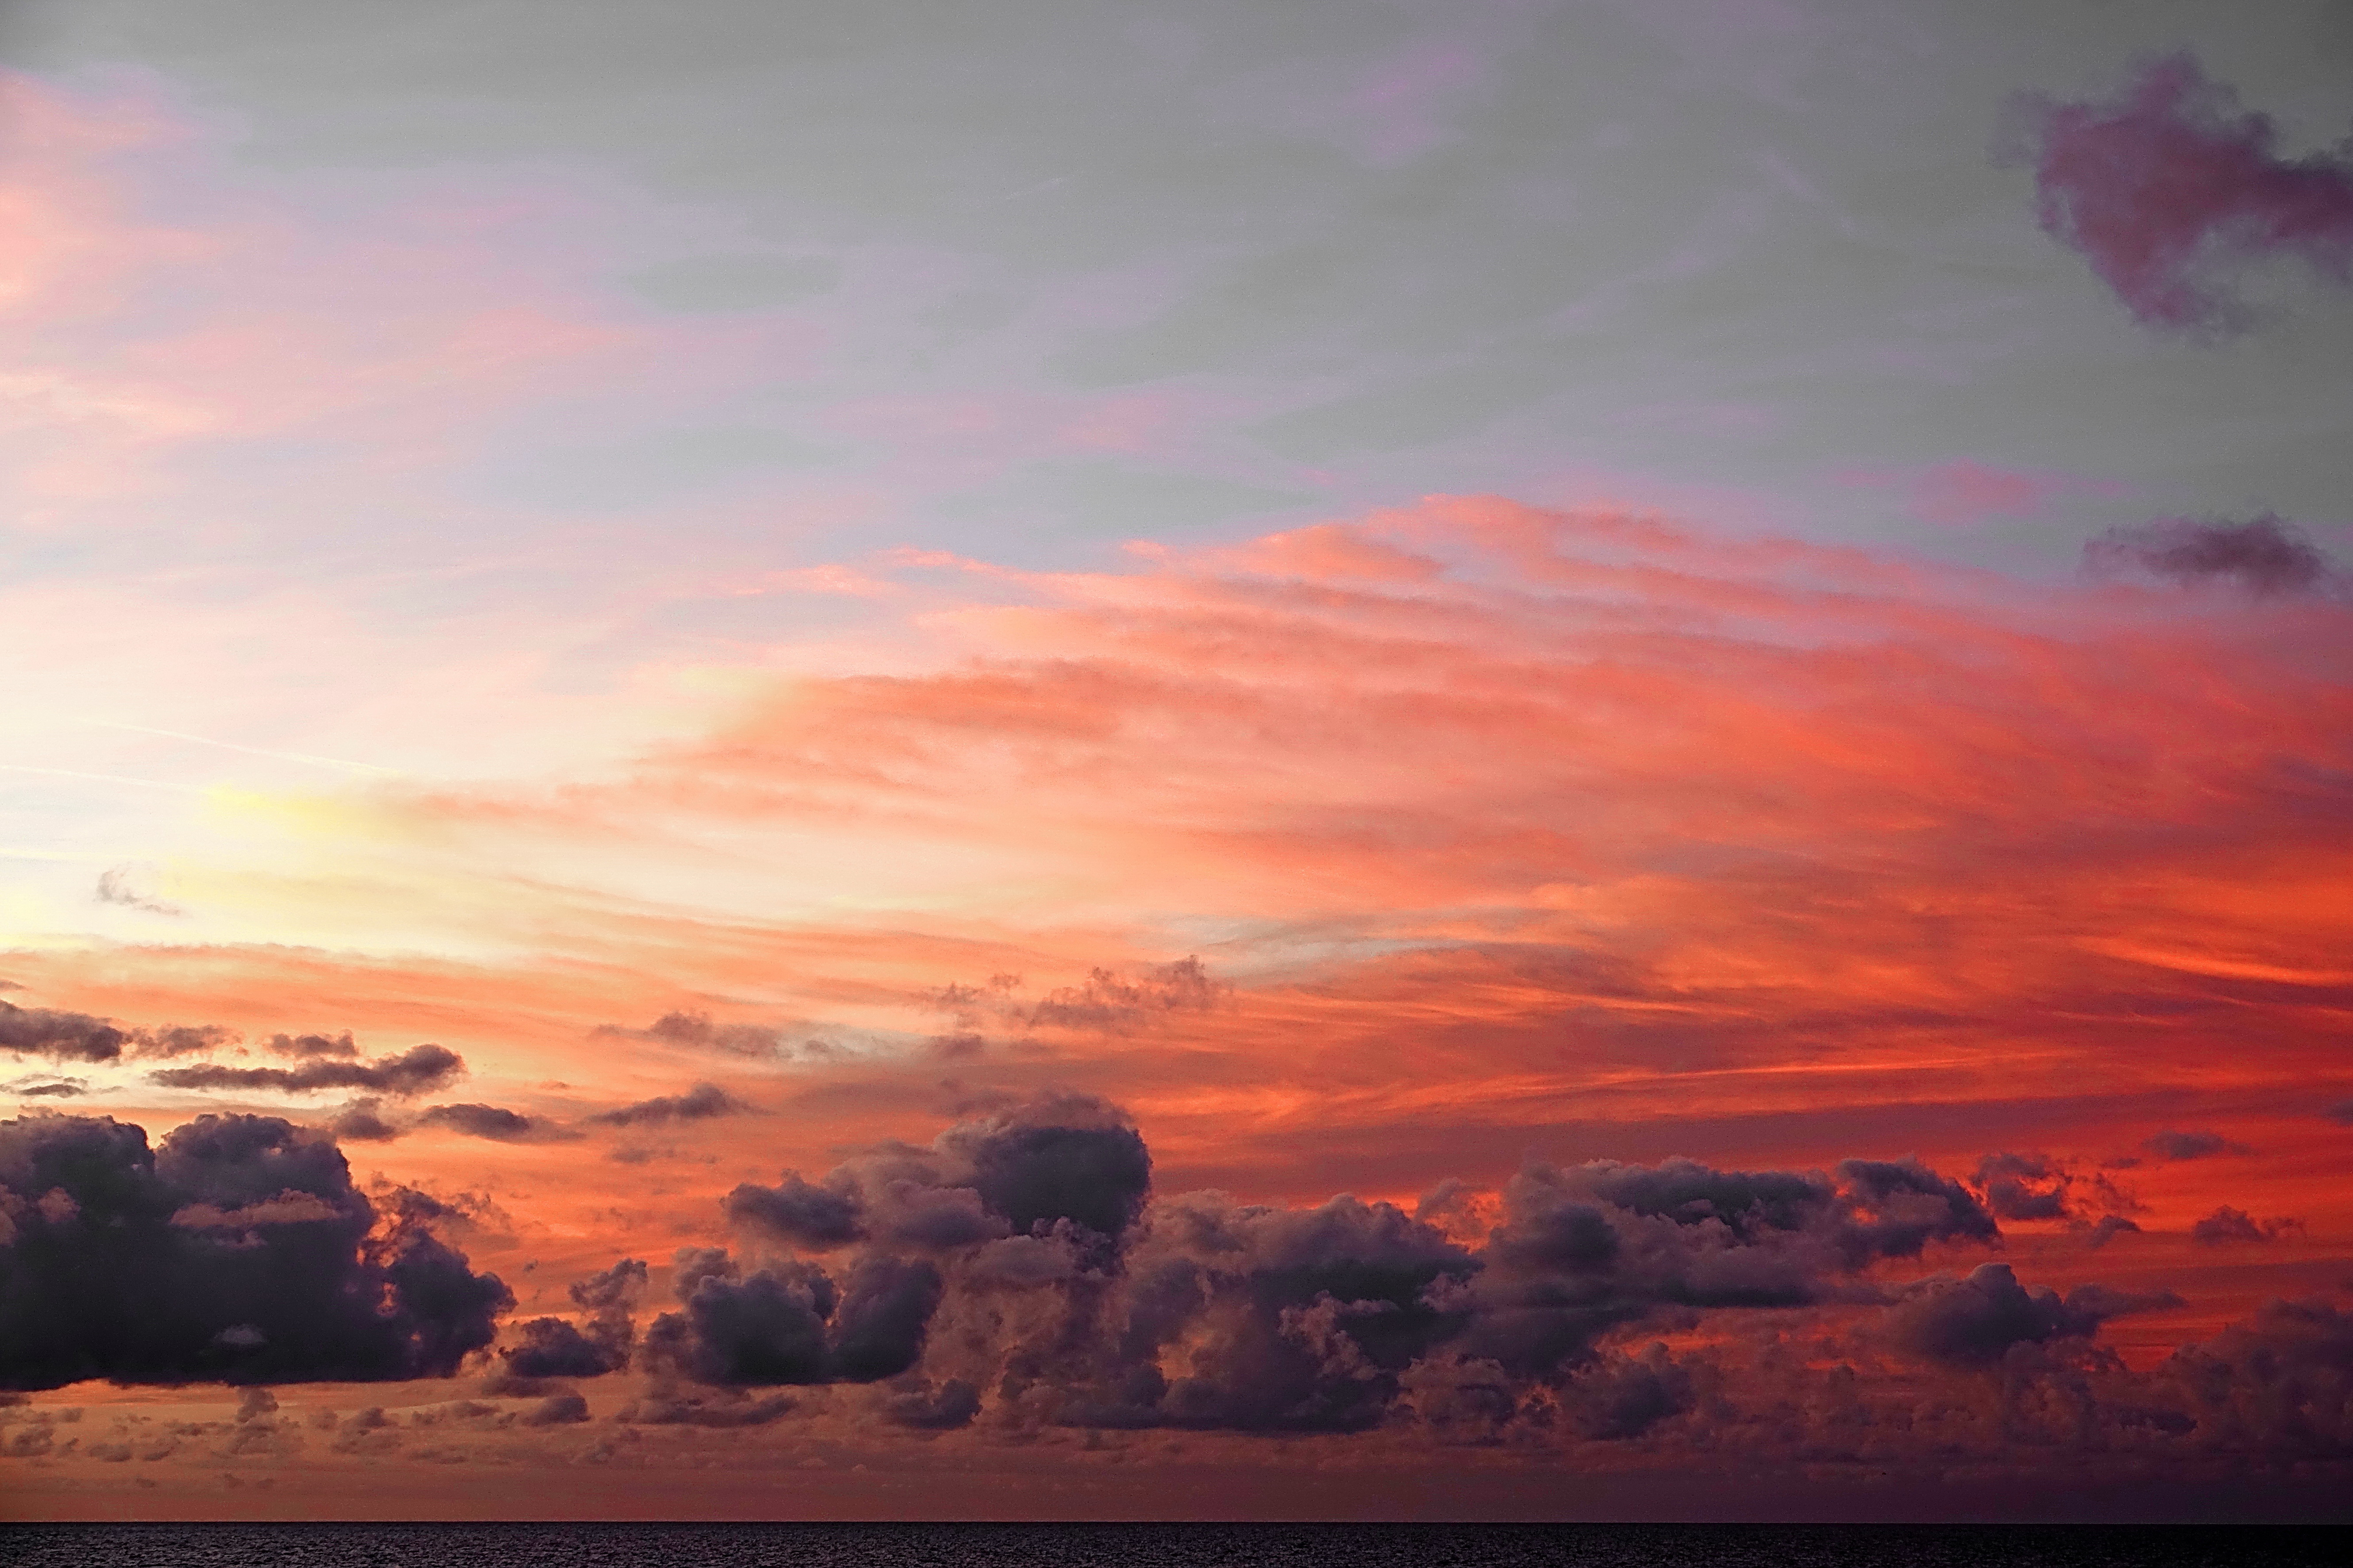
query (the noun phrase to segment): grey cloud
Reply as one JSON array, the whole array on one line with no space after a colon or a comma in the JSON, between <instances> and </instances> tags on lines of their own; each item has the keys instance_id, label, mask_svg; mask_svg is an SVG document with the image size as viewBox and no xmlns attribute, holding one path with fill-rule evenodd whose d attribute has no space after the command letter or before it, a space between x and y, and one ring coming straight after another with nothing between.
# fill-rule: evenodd
<instances>
[{"instance_id":1,"label":"grey cloud","mask_svg":"<svg viewBox=\"0 0 2353 1568\"><path fill-rule=\"evenodd\" d=\"M947 1129L929 1150L894 1144L870 1151L812 1184L797 1172L786 1172L776 1187L740 1184L725 1199L725 1212L739 1225L804 1247L821 1251L871 1237L885 1244L927 1249L957 1248L1010 1235L1065 1233L1108 1257L1114 1254L1142 1211L1150 1185L1150 1159L1142 1139L1115 1109L1084 1096L1050 1096Z\"/></svg>"},{"instance_id":2,"label":"grey cloud","mask_svg":"<svg viewBox=\"0 0 2353 1568\"><path fill-rule=\"evenodd\" d=\"M918 1430L939 1431L958 1429L969 1425L981 1408L980 1392L970 1383L952 1377L935 1387L921 1386L893 1392L882 1405L882 1417L891 1424Z\"/></svg>"},{"instance_id":3,"label":"grey cloud","mask_svg":"<svg viewBox=\"0 0 2353 1568\"><path fill-rule=\"evenodd\" d=\"M1913 1161L1847 1161L1833 1173L1722 1172L1694 1162L1525 1168L1505 1189L1495 1231L1475 1250L1392 1206L1344 1196L1310 1210L1236 1205L1213 1193L1150 1203L1150 1152L1117 1109L1083 1097L1050 1095L951 1126L927 1147L883 1144L814 1181L789 1171L776 1186L739 1185L723 1204L730 1219L754 1233L812 1250L855 1248L839 1278L804 1260L750 1267L714 1250L682 1255L672 1279L681 1309L649 1331L648 1363L659 1374L721 1385L872 1380L908 1372L1010 1400L1023 1420L1104 1426L1345 1432L1381 1424L1402 1401L1485 1407L1545 1395L1573 1428L1599 1439L1635 1436L1689 1405L1690 1383L1670 1363L1623 1359L1600 1342L1628 1325L1698 1311L1796 1306L1872 1293L1862 1271L1937 1243L1997 1240L1995 1217L1968 1188Z\"/></svg>"},{"instance_id":4,"label":"grey cloud","mask_svg":"<svg viewBox=\"0 0 2353 1568\"><path fill-rule=\"evenodd\" d=\"M358 1052L352 1032L347 1030L338 1036L306 1034L290 1037L282 1033L272 1035L268 1042L268 1047L277 1055L301 1058L332 1058L347 1059L356 1059Z\"/></svg>"},{"instance_id":5,"label":"grey cloud","mask_svg":"<svg viewBox=\"0 0 2353 1568\"><path fill-rule=\"evenodd\" d=\"M379 1114L379 1100L364 1098L353 1102L337 1114L329 1126L330 1134L341 1142L388 1142L401 1137L405 1130L386 1121Z\"/></svg>"},{"instance_id":6,"label":"grey cloud","mask_svg":"<svg viewBox=\"0 0 2353 1568\"><path fill-rule=\"evenodd\" d=\"M716 1051L727 1055L755 1058L780 1055L786 1047L782 1033L773 1027L750 1024L717 1024L706 1014L690 1011L675 1011L663 1015L643 1031L614 1026L602 1026L597 1033L653 1039L670 1044Z\"/></svg>"},{"instance_id":7,"label":"grey cloud","mask_svg":"<svg viewBox=\"0 0 2353 1568\"><path fill-rule=\"evenodd\" d=\"M499 1107L480 1103L462 1102L430 1107L418 1116L417 1124L443 1128L472 1137L504 1142L538 1142L577 1139L581 1135L543 1118L535 1118Z\"/></svg>"},{"instance_id":8,"label":"grey cloud","mask_svg":"<svg viewBox=\"0 0 2353 1568\"><path fill-rule=\"evenodd\" d=\"M37 1054L58 1059L100 1063L118 1060L132 1034L99 1017L70 1011L23 1007L0 1000L0 1049L21 1055Z\"/></svg>"},{"instance_id":9,"label":"grey cloud","mask_svg":"<svg viewBox=\"0 0 2353 1568\"><path fill-rule=\"evenodd\" d=\"M220 1026L172 1026L157 1029L135 1031L137 1054L142 1057L166 1058L211 1051L231 1043L237 1038L235 1032Z\"/></svg>"},{"instance_id":10,"label":"grey cloud","mask_svg":"<svg viewBox=\"0 0 2353 1568\"><path fill-rule=\"evenodd\" d=\"M0 1083L0 1090L28 1098L72 1098L89 1093L88 1080L79 1079L33 1075Z\"/></svg>"},{"instance_id":11,"label":"grey cloud","mask_svg":"<svg viewBox=\"0 0 2353 1568\"><path fill-rule=\"evenodd\" d=\"M648 1331L645 1349L649 1363L703 1384L737 1386L819 1383L828 1379L827 1326L839 1298L830 1276L812 1264L781 1263L745 1275L723 1255L680 1268L676 1290L684 1312L662 1314Z\"/></svg>"},{"instance_id":12,"label":"grey cloud","mask_svg":"<svg viewBox=\"0 0 2353 1568\"><path fill-rule=\"evenodd\" d=\"M922 1350L926 1331L944 1290L942 1276L930 1262L869 1253L849 1270L831 1329L830 1363L835 1375L851 1382L868 1382L898 1375L913 1365Z\"/></svg>"},{"instance_id":13,"label":"grey cloud","mask_svg":"<svg viewBox=\"0 0 2353 1568\"><path fill-rule=\"evenodd\" d=\"M186 914L183 909L141 890L139 887L140 868L130 865L120 865L105 870L98 879L94 895L99 901L162 915L178 917Z\"/></svg>"},{"instance_id":14,"label":"grey cloud","mask_svg":"<svg viewBox=\"0 0 2353 1568\"><path fill-rule=\"evenodd\" d=\"M2353 1452L2353 1428L2347 1422L2347 1390L2353 1385L2353 1318L2322 1300L2272 1300L2261 1307L2249 1321L2230 1325L2211 1341L2181 1348L2151 1380L2191 1422L2187 1443L2197 1450L2260 1454L2277 1459L2306 1457L2340 1458Z\"/></svg>"},{"instance_id":15,"label":"grey cloud","mask_svg":"<svg viewBox=\"0 0 2353 1568\"><path fill-rule=\"evenodd\" d=\"M501 1348L499 1353L510 1376L521 1380L596 1377L616 1370L622 1363L607 1346L597 1343L575 1326L558 1318L543 1317L514 1325L515 1342Z\"/></svg>"},{"instance_id":16,"label":"grey cloud","mask_svg":"<svg viewBox=\"0 0 2353 1568\"><path fill-rule=\"evenodd\" d=\"M684 1095L657 1097L589 1117L588 1121L603 1125L631 1126L757 1113L756 1108L736 1098L712 1083L697 1083Z\"/></svg>"},{"instance_id":17,"label":"grey cloud","mask_svg":"<svg viewBox=\"0 0 2353 1568\"><path fill-rule=\"evenodd\" d=\"M305 1095L337 1089L353 1089L406 1098L442 1087L466 1071L462 1058L437 1044L426 1044L369 1064L317 1058L293 1069L269 1068L237 1068L210 1063L151 1072L148 1080L164 1087L195 1089L260 1090Z\"/></svg>"},{"instance_id":18,"label":"grey cloud","mask_svg":"<svg viewBox=\"0 0 2353 1568\"><path fill-rule=\"evenodd\" d=\"M1229 989L1212 978L1197 956L1151 969L1139 978L1128 979L1103 968L1093 969L1085 984L1051 992L1029 1011L1029 1021L1033 1025L1121 1031L1157 1014L1213 1008Z\"/></svg>"},{"instance_id":19,"label":"grey cloud","mask_svg":"<svg viewBox=\"0 0 2353 1568\"><path fill-rule=\"evenodd\" d=\"M731 1220L811 1250L825 1250L864 1238L865 1232L859 1219L859 1201L854 1188L847 1184L821 1187L807 1183L797 1172L786 1171L777 1187L765 1188L750 1184L740 1184L724 1199L724 1210Z\"/></svg>"},{"instance_id":20,"label":"grey cloud","mask_svg":"<svg viewBox=\"0 0 2353 1568\"><path fill-rule=\"evenodd\" d=\"M1918 1283L1884 1313L1884 1331L1894 1342L1915 1354L1952 1364L1982 1365L2000 1361L2013 1345L2067 1338L2089 1338L2105 1320L2129 1312L2179 1303L2169 1292L2136 1296L2092 1285L2079 1287L2063 1298L2050 1289L2022 1287L2008 1264L1986 1263L1963 1279L1938 1278Z\"/></svg>"}]
</instances>

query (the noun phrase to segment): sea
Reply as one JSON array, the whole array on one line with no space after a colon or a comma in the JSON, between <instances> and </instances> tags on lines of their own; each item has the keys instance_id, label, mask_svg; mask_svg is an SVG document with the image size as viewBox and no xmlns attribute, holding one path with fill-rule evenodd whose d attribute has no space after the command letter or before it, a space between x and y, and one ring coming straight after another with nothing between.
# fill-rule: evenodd
<instances>
[{"instance_id":1,"label":"sea","mask_svg":"<svg viewBox=\"0 0 2353 1568\"><path fill-rule=\"evenodd\" d=\"M2329 1526L2106 1526L1223 1524L874 1524L78 1523L0 1525L0 1563L10 1568L2316 1568L2353 1561L2353 1530Z\"/></svg>"}]
</instances>

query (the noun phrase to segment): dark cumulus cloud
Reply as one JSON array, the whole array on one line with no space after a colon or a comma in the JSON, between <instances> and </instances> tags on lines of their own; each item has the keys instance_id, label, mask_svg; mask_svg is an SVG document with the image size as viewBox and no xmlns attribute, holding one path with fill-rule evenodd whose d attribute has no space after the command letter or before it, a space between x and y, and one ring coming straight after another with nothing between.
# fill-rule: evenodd
<instances>
[{"instance_id":1,"label":"dark cumulus cloud","mask_svg":"<svg viewBox=\"0 0 2353 1568\"><path fill-rule=\"evenodd\" d=\"M405 1129L386 1120L381 1113L381 1101L372 1098L363 1098L353 1101L334 1116L328 1128L330 1135L342 1142L394 1141L403 1135Z\"/></svg>"},{"instance_id":2,"label":"dark cumulus cloud","mask_svg":"<svg viewBox=\"0 0 2353 1568\"><path fill-rule=\"evenodd\" d=\"M417 1116L417 1124L448 1130L468 1136L501 1142L542 1142L576 1140L581 1135L555 1121L476 1101L431 1106Z\"/></svg>"},{"instance_id":3,"label":"dark cumulus cloud","mask_svg":"<svg viewBox=\"0 0 2353 1568\"><path fill-rule=\"evenodd\" d=\"M488 1345L512 1296L495 1275L479 1274L411 1212L383 1214L352 1184L347 1163L332 1141L274 1117L206 1114L174 1131L151 1151L144 1129L107 1119L44 1114L0 1123L0 1386L35 1390L97 1377L121 1383L376 1381L450 1374L467 1355Z\"/></svg>"},{"instance_id":4,"label":"dark cumulus cloud","mask_svg":"<svg viewBox=\"0 0 2353 1568\"><path fill-rule=\"evenodd\" d=\"M2245 1211L2225 1204L2194 1223L2189 1232L2191 1240L2200 1246L2220 1247L2232 1245L2269 1243L2302 1228L2301 1222L2292 1218L2279 1217L2259 1220Z\"/></svg>"},{"instance_id":5,"label":"dark cumulus cloud","mask_svg":"<svg viewBox=\"0 0 2353 1568\"><path fill-rule=\"evenodd\" d=\"M981 1287L1113 1277L1142 1215L1150 1189L1150 1157L1141 1137L1117 1109L1084 1096L1054 1096L948 1129L928 1148L887 1144L843 1165L815 1184L790 1171L775 1188L744 1184L727 1196L724 1210L742 1230L814 1252L860 1245L839 1273L799 1258L747 1269L717 1250L683 1256L674 1284L683 1310L660 1318L648 1333L647 1352L654 1364L696 1381L730 1385L878 1381L905 1373L922 1352L930 1323L950 1288L942 1263L964 1266L965 1279Z\"/></svg>"},{"instance_id":6,"label":"dark cumulus cloud","mask_svg":"<svg viewBox=\"0 0 2353 1568\"><path fill-rule=\"evenodd\" d=\"M76 1012L44 1008L27 1008L0 1000L0 1049L19 1055L39 1055L58 1060L103 1063L119 1059L133 1036L108 1020Z\"/></svg>"},{"instance_id":7,"label":"dark cumulus cloud","mask_svg":"<svg viewBox=\"0 0 2353 1568\"><path fill-rule=\"evenodd\" d=\"M655 1097L586 1118L595 1124L624 1127L707 1120L715 1118L755 1113L757 1109L709 1082L700 1082L683 1095Z\"/></svg>"},{"instance_id":8,"label":"dark cumulus cloud","mask_svg":"<svg viewBox=\"0 0 2353 1568\"><path fill-rule=\"evenodd\" d=\"M2171 1292L2133 1294L2094 1285L2079 1286L2063 1298L2052 1289L2022 1286L2009 1265L1987 1262L1961 1279L1937 1278L1915 1285L1885 1312L1885 1330L1892 1341L1911 1352L1934 1361L1964 1365L1987 1365L2002 1360L2014 1345L2044 1343L2060 1339L2089 1339L2105 1321L2126 1313L2180 1304Z\"/></svg>"},{"instance_id":9,"label":"dark cumulus cloud","mask_svg":"<svg viewBox=\"0 0 2353 1568\"><path fill-rule=\"evenodd\" d=\"M0 1000L0 1051L96 1064L112 1062L125 1058L168 1058L216 1050L237 1040L235 1032L219 1026L168 1026L158 1027L130 1027L106 1018L70 1010L21 1006Z\"/></svg>"},{"instance_id":10,"label":"dark cumulus cloud","mask_svg":"<svg viewBox=\"0 0 2353 1568\"><path fill-rule=\"evenodd\" d=\"M932 1263L870 1252L856 1259L839 1284L826 1269L810 1262L785 1261L747 1271L719 1248L683 1253L673 1276L681 1310L659 1317L646 1333L645 1356L652 1369L705 1384L736 1386L876 1381L905 1373L914 1363L944 1290L943 1276Z\"/></svg>"},{"instance_id":11,"label":"dark cumulus cloud","mask_svg":"<svg viewBox=\"0 0 2353 1568\"><path fill-rule=\"evenodd\" d=\"M465 1072L463 1058L442 1046L428 1043L369 1063L325 1058L309 1060L295 1068L244 1068L210 1063L153 1071L148 1080L164 1087L194 1089L259 1090L300 1095L336 1089L355 1089L403 1098L417 1096L443 1087Z\"/></svg>"},{"instance_id":12,"label":"dark cumulus cloud","mask_svg":"<svg viewBox=\"0 0 2353 1568\"><path fill-rule=\"evenodd\" d=\"M642 1260L624 1258L609 1268L572 1284L568 1293L584 1318L579 1323L554 1317L543 1317L514 1325L511 1342L498 1352L504 1371L500 1384L518 1388L549 1379L594 1378L627 1367L638 1337L634 1312L648 1286L650 1271Z\"/></svg>"},{"instance_id":13,"label":"dark cumulus cloud","mask_svg":"<svg viewBox=\"0 0 2353 1568\"><path fill-rule=\"evenodd\" d=\"M1016 1236L1058 1237L1108 1256L1116 1252L1143 1210L1150 1190L1150 1156L1140 1135L1114 1108L1086 1097L1060 1095L950 1128L928 1149L890 1144L845 1163L815 1184L788 1170L776 1187L740 1184L725 1199L725 1212L740 1226L808 1250L823 1251L871 1238L897 1247L929 1250Z\"/></svg>"},{"instance_id":14,"label":"dark cumulus cloud","mask_svg":"<svg viewBox=\"0 0 2353 1568\"><path fill-rule=\"evenodd\" d=\"M2242 522L2221 518L2163 520L2113 527L2087 542L2083 551L2085 570L2099 576L2147 576L2185 585L2226 583L2259 597L2325 592L2339 579L2332 562L2295 526L2266 512Z\"/></svg>"},{"instance_id":15,"label":"dark cumulus cloud","mask_svg":"<svg viewBox=\"0 0 2353 1568\"><path fill-rule=\"evenodd\" d=\"M1999 1219L2021 1221L2071 1218L2071 1175L2058 1162L2046 1155L2004 1152L1988 1155L1979 1163L1974 1184L1992 1214Z\"/></svg>"},{"instance_id":16,"label":"dark cumulus cloud","mask_svg":"<svg viewBox=\"0 0 2353 1568\"><path fill-rule=\"evenodd\" d=\"M2327 279L2353 283L2353 161L2324 154L2292 160L2279 155L2277 126L2262 112L2241 112L2232 90L2207 79L2193 58L2180 53L2146 66L2115 99L2066 103L2030 97L2018 101L2023 144L2016 154L2034 169L2037 218L2047 233L2081 254L2140 323L2162 330L2210 336L2244 328L2248 316L2228 287L2234 268L2267 257L2299 257Z\"/></svg>"},{"instance_id":17,"label":"dark cumulus cloud","mask_svg":"<svg viewBox=\"0 0 2353 1568\"><path fill-rule=\"evenodd\" d=\"M1217 1193L1153 1200L1149 1150L1118 1109L1081 1096L1049 1096L950 1127L929 1145L883 1144L815 1179L789 1171L776 1186L739 1185L724 1202L740 1232L805 1253L849 1252L840 1278L802 1257L752 1268L715 1252L682 1258L676 1288L686 1307L649 1334L676 1377L722 1384L916 1376L883 1404L884 1418L913 1426L976 1420L955 1384L1029 1421L1087 1426L1310 1432L1366 1429L1413 1400L1508 1410L1535 1400L1582 1433L1631 1436L1689 1405L1694 1384L1672 1365L1616 1354L1601 1342L1617 1329L1696 1311L1806 1305L1841 1297L1879 1262L1918 1257L1930 1244L1993 1242L1996 1219L1968 1187L1912 1161L1848 1161L1831 1173L1723 1172L1692 1162L1525 1168L1500 1194L1500 1222L1482 1246L1472 1247L1392 1205L1344 1195L1310 1210L1237 1204Z\"/></svg>"}]
</instances>

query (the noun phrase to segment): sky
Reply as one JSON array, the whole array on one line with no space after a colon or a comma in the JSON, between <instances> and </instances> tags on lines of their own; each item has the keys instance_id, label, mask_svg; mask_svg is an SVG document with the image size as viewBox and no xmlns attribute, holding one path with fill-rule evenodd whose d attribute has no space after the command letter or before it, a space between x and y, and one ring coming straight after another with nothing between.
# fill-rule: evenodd
<instances>
[{"instance_id":1,"label":"sky","mask_svg":"<svg viewBox=\"0 0 2353 1568\"><path fill-rule=\"evenodd\" d=\"M0 1510L9 1517L2312 1517L2353 1491L2353 12L2337 4L1812 4L1805 0L1186 5L16 0L0 7Z\"/></svg>"}]
</instances>

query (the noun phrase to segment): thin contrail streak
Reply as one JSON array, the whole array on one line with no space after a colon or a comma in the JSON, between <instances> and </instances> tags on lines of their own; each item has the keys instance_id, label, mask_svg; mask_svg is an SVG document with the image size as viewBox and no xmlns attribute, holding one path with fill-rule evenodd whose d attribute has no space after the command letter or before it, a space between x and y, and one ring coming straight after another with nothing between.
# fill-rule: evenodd
<instances>
[{"instance_id":1,"label":"thin contrail streak","mask_svg":"<svg viewBox=\"0 0 2353 1568\"><path fill-rule=\"evenodd\" d=\"M84 724L173 739L269 758L388 774L396 773L399 770L380 765L347 760L254 747L180 731L110 721L82 720Z\"/></svg>"}]
</instances>

